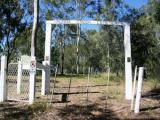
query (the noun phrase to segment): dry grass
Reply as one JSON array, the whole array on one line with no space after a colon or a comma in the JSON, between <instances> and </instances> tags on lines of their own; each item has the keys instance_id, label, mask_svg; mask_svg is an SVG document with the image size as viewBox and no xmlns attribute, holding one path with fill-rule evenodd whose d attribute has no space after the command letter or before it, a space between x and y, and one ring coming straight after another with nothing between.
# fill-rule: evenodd
<instances>
[{"instance_id":1,"label":"dry grass","mask_svg":"<svg viewBox=\"0 0 160 120\"><path fill-rule=\"evenodd\" d=\"M103 73L105 74L93 75L90 76L90 81L88 85L88 92L87 89L87 75L83 76L84 75L76 76L77 75L69 76L70 75L64 76L58 76L56 82L56 87L54 91L54 96L53 102L51 107L48 107L48 104L38 101L31 106L25 106L15 103L14 107L6 105L9 110L4 114L0 115L6 116L2 118L15 119L36 119L41 120L45 119L60 120L83 120L90 119L88 120L122 119L160 119L160 96L156 97L160 94L160 89L153 90L154 86L153 82L147 81L144 82L142 99L141 104L141 110L140 114L135 114L130 111L130 101L126 101L124 98L124 82L122 76L118 77L111 73L110 82L108 89L106 85L107 83L107 74ZM61 102L62 93L68 92L69 82L71 78L71 86L70 91L68 94L68 102ZM6 107L2 103L0 106L0 114ZM40 87L40 77L37 77L37 83L38 81L37 87ZM53 76L50 81L53 82ZM9 104L11 103L6 103Z\"/></svg>"}]
</instances>

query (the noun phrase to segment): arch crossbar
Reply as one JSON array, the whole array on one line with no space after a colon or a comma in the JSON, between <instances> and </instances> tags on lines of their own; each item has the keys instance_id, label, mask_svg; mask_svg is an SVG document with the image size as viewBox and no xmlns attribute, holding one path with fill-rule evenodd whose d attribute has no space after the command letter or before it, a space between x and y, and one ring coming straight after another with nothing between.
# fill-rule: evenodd
<instances>
[{"instance_id":1,"label":"arch crossbar","mask_svg":"<svg viewBox=\"0 0 160 120\"><path fill-rule=\"evenodd\" d=\"M127 24L126 22L122 22L110 21L97 21L91 20L93 21L78 20L49 20L45 22L48 24L86 24L101 25L116 25L123 26Z\"/></svg>"}]
</instances>

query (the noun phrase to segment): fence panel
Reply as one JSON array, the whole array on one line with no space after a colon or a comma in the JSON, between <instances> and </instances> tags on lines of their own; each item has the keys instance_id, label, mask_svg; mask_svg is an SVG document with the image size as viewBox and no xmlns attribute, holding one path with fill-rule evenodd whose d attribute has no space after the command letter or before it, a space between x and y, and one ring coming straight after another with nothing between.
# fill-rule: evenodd
<instances>
[{"instance_id":1,"label":"fence panel","mask_svg":"<svg viewBox=\"0 0 160 120\"><path fill-rule=\"evenodd\" d=\"M17 77L18 71L18 63L11 63L9 64L8 65L7 79L8 89L8 100L23 101L27 101L28 103L29 97L29 70L22 70L21 84L20 89L21 92L19 93L17 93L17 79L18 75Z\"/></svg>"}]
</instances>

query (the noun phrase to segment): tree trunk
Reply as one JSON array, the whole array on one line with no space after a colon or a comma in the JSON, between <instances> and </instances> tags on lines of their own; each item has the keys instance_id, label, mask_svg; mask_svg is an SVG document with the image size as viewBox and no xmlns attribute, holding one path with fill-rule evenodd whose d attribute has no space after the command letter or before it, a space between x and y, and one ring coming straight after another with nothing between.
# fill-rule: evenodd
<instances>
[{"instance_id":1,"label":"tree trunk","mask_svg":"<svg viewBox=\"0 0 160 120\"><path fill-rule=\"evenodd\" d=\"M64 49L65 45L64 40L66 38L63 38L65 37L61 38L61 75L65 74L64 73L64 51L65 47Z\"/></svg>"},{"instance_id":2,"label":"tree trunk","mask_svg":"<svg viewBox=\"0 0 160 120\"><path fill-rule=\"evenodd\" d=\"M79 48L80 34L80 24L78 24L77 27L77 49L76 53L77 52L76 62L77 70L76 68L76 73L79 74Z\"/></svg>"},{"instance_id":3,"label":"tree trunk","mask_svg":"<svg viewBox=\"0 0 160 120\"><path fill-rule=\"evenodd\" d=\"M7 32L7 37L6 35L7 41L7 73L8 71L8 67L10 56L10 49L9 38L9 34L11 33Z\"/></svg>"},{"instance_id":4,"label":"tree trunk","mask_svg":"<svg viewBox=\"0 0 160 120\"><path fill-rule=\"evenodd\" d=\"M31 43L31 56L36 56L36 51L35 53L36 49L37 37L38 23L39 15L38 17L39 11L39 0L34 0L34 13L33 26L32 32Z\"/></svg>"},{"instance_id":5,"label":"tree trunk","mask_svg":"<svg viewBox=\"0 0 160 120\"><path fill-rule=\"evenodd\" d=\"M61 37L60 43L61 49L61 75L64 75L64 63L65 55L64 57L65 51L65 46L66 32L66 28L64 24L64 35L65 36Z\"/></svg>"}]
</instances>

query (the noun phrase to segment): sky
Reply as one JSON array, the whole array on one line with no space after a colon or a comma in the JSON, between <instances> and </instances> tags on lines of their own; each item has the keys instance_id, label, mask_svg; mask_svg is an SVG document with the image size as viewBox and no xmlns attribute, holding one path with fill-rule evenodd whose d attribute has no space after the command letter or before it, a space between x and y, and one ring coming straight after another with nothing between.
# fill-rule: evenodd
<instances>
[{"instance_id":1,"label":"sky","mask_svg":"<svg viewBox=\"0 0 160 120\"><path fill-rule=\"evenodd\" d=\"M148 0L123 0L123 2L129 5L129 7L137 8L137 9L146 4ZM91 28L98 30L98 25L81 25L82 29L93 29ZM29 20L31 19L26 19ZM42 6L41 5L41 7L42 7ZM87 18L87 20L88 20L88 19Z\"/></svg>"},{"instance_id":2,"label":"sky","mask_svg":"<svg viewBox=\"0 0 160 120\"><path fill-rule=\"evenodd\" d=\"M141 7L146 4L147 4L148 0L123 0L124 2L125 3L129 5L130 7L137 8L137 9ZM81 25L82 29L87 29L85 28L90 29L94 29L98 30L98 26L96 25Z\"/></svg>"},{"instance_id":3,"label":"sky","mask_svg":"<svg viewBox=\"0 0 160 120\"><path fill-rule=\"evenodd\" d=\"M148 0L124 0L124 2L128 4L130 6L135 8L139 8L145 4L146 4Z\"/></svg>"}]
</instances>

